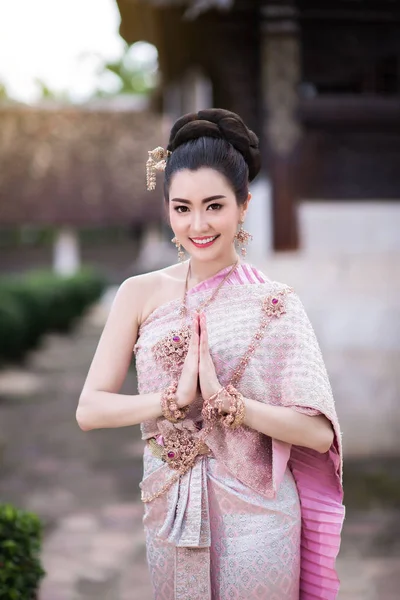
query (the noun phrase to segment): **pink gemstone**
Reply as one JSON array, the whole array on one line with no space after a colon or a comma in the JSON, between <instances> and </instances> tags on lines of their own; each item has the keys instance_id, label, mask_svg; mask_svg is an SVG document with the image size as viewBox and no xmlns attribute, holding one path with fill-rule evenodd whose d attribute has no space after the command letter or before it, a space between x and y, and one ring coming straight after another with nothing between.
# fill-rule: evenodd
<instances>
[{"instance_id":1,"label":"pink gemstone","mask_svg":"<svg viewBox=\"0 0 400 600\"><path fill-rule=\"evenodd\" d=\"M170 457L171 459L175 457L175 453L173 451L169 451L167 455L169 459Z\"/></svg>"},{"instance_id":2,"label":"pink gemstone","mask_svg":"<svg viewBox=\"0 0 400 600\"><path fill-rule=\"evenodd\" d=\"M277 298L273 298L272 301L272 302L275 306L278 302L278 299Z\"/></svg>"},{"instance_id":3,"label":"pink gemstone","mask_svg":"<svg viewBox=\"0 0 400 600\"><path fill-rule=\"evenodd\" d=\"M172 341L178 343L182 340L181 339L179 335L174 335L172 339L174 340Z\"/></svg>"}]
</instances>

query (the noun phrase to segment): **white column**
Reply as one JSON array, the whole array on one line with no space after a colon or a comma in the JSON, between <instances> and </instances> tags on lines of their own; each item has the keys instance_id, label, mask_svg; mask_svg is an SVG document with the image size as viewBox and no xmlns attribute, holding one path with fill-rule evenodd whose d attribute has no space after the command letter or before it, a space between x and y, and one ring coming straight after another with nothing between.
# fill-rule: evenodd
<instances>
[{"instance_id":1,"label":"white column","mask_svg":"<svg viewBox=\"0 0 400 600\"><path fill-rule=\"evenodd\" d=\"M153 224L155 225L150 225L144 233L142 246L139 253L135 266L136 270L141 271L150 271L156 269L163 268L171 264L176 261L177 252L174 245L163 236L161 226Z\"/></svg>"},{"instance_id":2,"label":"white column","mask_svg":"<svg viewBox=\"0 0 400 600\"><path fill-rule=\"evenodd\" d=\"M60 275L67 276L75 274L79 269L81 264L80 257L79 237L75 229L64 227L56 231L53 250L53 270Z\"/></svg>"},{"instance_id":3,"label":"white column","mask_svg":"<svg viewBox=\"0 0 400 600\"><path fill-rule=\"evenodd\" d=\"M191 68L185 75L182 82L183 100L183 112L197 112L204 109L212 108L213 104L213 94L212 85L210 79L204 75L200 69L196 68Z\"/></svg>"},{"instance_id":4,"label":"white column","mask_svg":"<svg viewBox=\"0 0 400 600\"><path fill-rule=\"evenodd\" d=\"M272 220L271 215L272 211L271 202L271 187L268 178L260 175L255 182L250 185L250 190L252 197L244 225L244 228L253 235L253 239L248 245L246 259L253 264L257 266L264 266L266 257L272 252L273 248Z\"/></svg>"}]
</instances>

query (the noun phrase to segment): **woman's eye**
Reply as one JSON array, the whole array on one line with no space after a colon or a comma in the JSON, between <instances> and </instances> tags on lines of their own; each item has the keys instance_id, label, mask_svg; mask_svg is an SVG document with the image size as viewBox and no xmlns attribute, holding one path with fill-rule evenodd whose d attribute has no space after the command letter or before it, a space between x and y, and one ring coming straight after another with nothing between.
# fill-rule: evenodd
<instances>
[{"instance_id":1,"label":"woman's eye","mask_svg":"<svg viewBox=\"0 0 400 600\"><path fill-rule=\"evenodd\" d=\"M185 213L189 211L189 207L185 206L186 205L182 205L181 206L177 206L174 210L179 213ZM212 203L214 204L210 204L207 208L207 210L211 209L212 211L221 209L222 207L222 205L218 203Z\"/></svg>"}]
</instances>

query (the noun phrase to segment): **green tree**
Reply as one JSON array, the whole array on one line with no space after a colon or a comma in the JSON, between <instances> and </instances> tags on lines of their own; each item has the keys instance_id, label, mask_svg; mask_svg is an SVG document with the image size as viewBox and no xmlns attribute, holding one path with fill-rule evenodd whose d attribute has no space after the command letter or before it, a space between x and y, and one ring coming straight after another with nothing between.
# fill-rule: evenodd
<instances>
[{"instance_id":1,"label":"green tree","mask_svg":"<svg viewBox=\"0 0 400 600\"><path fill-rule=\"evenodd\" d=\"M40 79L36 77L35 83L38 87L40 91L40 95L41 99L46 100L53 100L67 102L67 103L71 102L68 92L64 91L61 92L52 90L47 84Z\"/></svg>"},{"instance_id":2,"label":"green tree","mask_svg":"<svg viewBox=\"0 0 400 600\"><path fill-rule=\"evenodd\" d=\"M2 82L0 80L0 102L3 101L10 100L10 97L7 90L6 85Z\"/></svg>"},{"instance_id":3,"label":"green tree","mask_svg":"<svg viewBox=\"0 0 400 600\"><path fill-rule=\"evenodd\" d=\"M105 62L99 67L98 74L100 78L106 74L112 73L119 81L119 89L115 92L108 92L99 87L93 96L98 97L104 97L113 96L117 94L146 94L153 90L156 86L158 81L158 70L157 51L148 44L140 42L131 46L127 46L123 54L118 60L111 62Z\"/></svg>"}]
</instances>

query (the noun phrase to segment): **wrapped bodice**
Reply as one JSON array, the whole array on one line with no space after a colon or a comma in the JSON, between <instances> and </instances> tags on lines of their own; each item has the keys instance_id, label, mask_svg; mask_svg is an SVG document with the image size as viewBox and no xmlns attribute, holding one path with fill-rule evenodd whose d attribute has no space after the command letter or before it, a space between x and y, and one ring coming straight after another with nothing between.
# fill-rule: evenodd
<instances>
[{"instance_id":1,"label":"wrapped bodice","mask_svg":"<svg viewBox=\"0 0 400 600\"><path fill-rule=\"evenodd\" d=\"M277 284L267 283L249 284L237 286L228 285L220 290L216 299L206 310L210 353L214 363L219 381L223 385L228 385L237 366L250 345L262 317L262 302L265 296L275 288ZM189 295L187 302L189 316L185 319L179 316L180 300L174 300L156 309L141 326L135 349L139 393L143 394L162 391L169 383L174 376L179 377L179 371L175 374L165 370L155 356L154 347L163 338L173 332L178 332L186 325L190 325L190 317L211 293L208 289ZM262 358L266 348L264 339L247 366L238 388L244 395L262 401L269 397L269 402L279 399L279 387L271 381L269 395L265 394L265 370ZM149 438L157 432L156 419L142 423L143 438ZM199 396L193 405L188 416L196 421L200 420L202 400Z\"/></svg>"}]
</instances>

